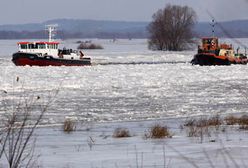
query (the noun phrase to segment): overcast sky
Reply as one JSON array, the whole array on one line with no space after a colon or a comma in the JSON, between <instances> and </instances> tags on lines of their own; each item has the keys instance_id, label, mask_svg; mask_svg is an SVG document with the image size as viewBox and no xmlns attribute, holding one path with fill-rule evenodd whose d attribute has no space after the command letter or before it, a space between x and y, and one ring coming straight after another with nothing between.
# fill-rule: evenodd
<instances>
[{"instance_id":1,"label":"overcast sky","mask_svg":"<svg viewBox=\"0 0 248 168\"><path fill-rule=\"evenodd\" d=\"M208 10L219 21L241 19L248 19L248 0L0 0L0 24L8 24L40 22L52 19L64 18L79 19L111 20L134 21L150 21L153 13L162 8L167 4L187 5L193 8L196 12L198 16L198 21L210 21L211 19L207 13Z\"/></svg>"}]
</instances>

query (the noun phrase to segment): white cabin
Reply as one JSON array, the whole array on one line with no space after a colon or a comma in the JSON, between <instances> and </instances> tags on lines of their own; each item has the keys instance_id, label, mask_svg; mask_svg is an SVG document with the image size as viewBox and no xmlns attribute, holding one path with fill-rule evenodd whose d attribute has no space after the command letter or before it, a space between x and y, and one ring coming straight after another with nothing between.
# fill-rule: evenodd
<instances>
[{"instance_id":1,"label":"white cabin","mask_svg":"<svg viewBox=\"0 0 248 168\"><path fill-rule=\"evenodd\" d=\"M19 52L32 53L34 53L44 55L58 56L58 48L59 42L19 42L18 44Z\"/></svg>"},{"instance_id":2,"label":"white cabin","mask_svg":"<svg viewBox=\"0 0 248 168\"><path fill-rule=\"evenodd\" d=\"M82 52L74 51L71 49L65 49L65 48L62 50L58 49L59 43L60 42L54 41L53 36L54 38L54 33L56 30L57 25L49 25L48 24L47 29L49 33L49 37L48 42L43 41L35 42L19 42L17 43L18 45L19 52L36 54L41 57L46 56L51 56L55 58L57 58L55 57L66 59L83 59L83 54Z\"/></svg>"}]
</instances>

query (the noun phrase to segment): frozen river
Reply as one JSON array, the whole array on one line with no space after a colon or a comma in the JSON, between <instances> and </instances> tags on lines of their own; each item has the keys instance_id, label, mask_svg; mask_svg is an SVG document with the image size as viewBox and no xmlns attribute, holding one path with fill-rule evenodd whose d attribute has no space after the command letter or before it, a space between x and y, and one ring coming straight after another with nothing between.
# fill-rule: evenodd
<instances>
[{"instance_id":1,"label":"frozen river","mask_svg":"<svg viewBox=\"0 0 248 168\"><path fill-rule=\"evenodd\" d=\"M105 50L84 51L85 55L92 57L93 66L85 67L16 67L11 61L11 54L16 51L16 41L12 40L0 41L1 48L0 55L0 78L1 102L0 115L6 110L4 105L11 106L16 103L20 102L20 99L40 96L44 104L50 97L54 97L54 102L50 105L43 122L49 124L54 124L63 122L66 116L74 117L79 120L95 121L99 122L108 121L115 121L153 119L173 117L183 117L201 115L218 114L241 113L248 111L248 93L247 89L248 81L248 65L216 66L205 67L193 66L189 63L196 51L172 52L159 52L149 51L147 48L146 40L118 40L115 42L108 40L92 40L103 46ZM62 46L68 46L75 49L77 47L76 40L69 40L67 41L62 41ZM19 77L19 82L15 82L17 77ZM246 38L241 40L247 42ZM58 90L58 94L54 95Z\"/></svg>"}]
</instances>

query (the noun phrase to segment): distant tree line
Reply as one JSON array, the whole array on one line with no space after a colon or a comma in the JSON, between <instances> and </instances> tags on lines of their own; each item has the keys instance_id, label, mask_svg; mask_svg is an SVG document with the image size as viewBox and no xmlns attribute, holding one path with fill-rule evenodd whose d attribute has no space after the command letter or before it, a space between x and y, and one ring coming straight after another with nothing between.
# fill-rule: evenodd
<instances>
[{"instance_id":1,"label":"distant tree line","mask_svg":"<svg viewBox=\"0 0 248 168\"><path fill-rule=\"evenodd\" d=\"M134 32L126 33L118 32L98 32L92 33L74 32L72 33L64 31L58 31L56 37L58 39L63 39L82 38L93 38L110 39L123 38L123 39L142 38L147 38L148 36L148 34L144 32ZM0 39L46 39L48 38L48 34L44 31L33 31L35 32L27 31L23 31L19 32L15 31L0 31Z\"/></svg>"},{"instance_id":2,"label":"distant tree line","mask_svg":"<svg viewBox=\"0 0 248 168\"><path fill-rule=\"evenodd\" d=\"M62 30L61 30L57 32L56 38L59 39L86 38L90 38L111 39L116 39L121 38L126 39L151 38L153 35L147 31L147 32L143 31L121 32L109 32L111 31L105 32L70 32ZM216 25L215 34L218 37L237 38L248 37L248 29L246 29L248 25L248 21L230 21L232 22L228 22L218 23L221 24L225 28L229 35L228 35L220 29L218 25ZM0 39L47 39L48 35L46 34L48 33L43 30L39 30L41 31L0 31ZM211 35L211 26L207 23L196 23L192 29L193 37L200 38L204 36L208 36ZM154 14L154 18L159 13L161 14L162 10L159 10L158 12ZM151 27L151 24L148 29L148 31ZM154 19L153 22L155 21Z\"/></svg>"}]
</instances>

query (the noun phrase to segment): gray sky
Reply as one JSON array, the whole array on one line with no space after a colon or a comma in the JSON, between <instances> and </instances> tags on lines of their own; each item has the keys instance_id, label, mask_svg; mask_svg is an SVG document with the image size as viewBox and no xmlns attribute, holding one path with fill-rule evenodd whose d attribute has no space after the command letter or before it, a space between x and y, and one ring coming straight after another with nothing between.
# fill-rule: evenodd
<instances>
[{"instance_id":1,"label":"gray sky","mask_svg":"<svg viewBox=\"0 0 248 168\"><path fill-rule=\"evenodd\" d=\"M211 20L206 11L210 11L218 21L240 19L248 19L248 0L0 0L0 24L12 24L21 23L40 22L52 19L62 18L83 19L110 20L135 21L150 21L153 13L162 8L167 4L187 5L193 8L197 13L199 21L209 21Z\"/></svg>"}]
</instances>

